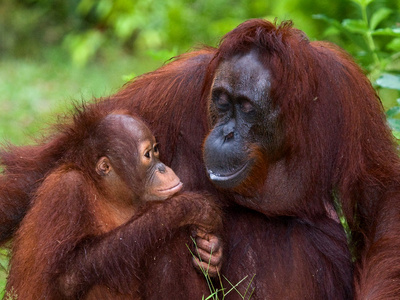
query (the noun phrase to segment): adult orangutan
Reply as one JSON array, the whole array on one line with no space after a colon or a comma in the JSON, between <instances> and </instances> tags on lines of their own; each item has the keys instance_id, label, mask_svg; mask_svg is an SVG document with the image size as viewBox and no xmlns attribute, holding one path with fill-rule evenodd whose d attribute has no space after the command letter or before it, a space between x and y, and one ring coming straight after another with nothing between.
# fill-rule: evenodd
<instances>
[{"instance_id":1,"label":"adult orangutan","mask_svg":"<svg viewBox=\"0 0 400 300\"><path fill-rule=\"evenodd\" d=\"M370 83L362 71L344 51L333 45L322 42L310 42L302 32L293 28L288 21L279 26L260 20L251 20L244 23L225 36L208 69L205 91L206 97L210 97L210 118L214 127L204 143L204 158L209 177L217 186L229 192L232 201L249 210L245 214L242 209L226 215L229 230L225 255L228 260L221 272L231 280L237 280L246 273L254 275L255 299L352 299L352 268L343 229L332 217L331 209L337 200L341 205L352 232L352 246L358 259L356 266L356 299L400 299L400 240L399 236L400 220L399 183L400 165L397 148L386 122L382 105Z\"/></svg>"},{"instance_id":2,"label":"adult orangutan","mask_svg":"<svg viewBox=\"0 0 400 300\"><path fill-rule=\"evenodd\" d=\"M162 160L173 168L188 190L211 192L225 205L224 263L222 273L233 283L248 276L248 280L238 285L243 294L252 276L253 299L351 299L353 295L353 268L344 231L331 209L336 199L340 203L352 231L356 254L362 258L357 262L356 290L358 297L398 298L400 292L397 281L398 266L396 262L398 221L397 194L399 161L390 131L386 126L381 104L372 87L360 69L341 49L327 43L309 41L304 34L286 22L278 26L262 20L250 20L226 35L218 49L206 49L187 54L161 68L130 83L122 90L102 103L106 108L124 108L139 114L161 142ZM32 193L53 163L52 153L21 162L20 157L36 151L22 147L3 154L6 176L0 206L4 219L0 224L3 240L7 238L24 214ZM204 144L204 157L207 173L202 159L202 141L213 126ZM207 180L206 174L221 189L217 191ZM227 298L235 298L236 294L230 293Z\"/></svg>"},{"instance_id":3,"label":"adult orangutan","mask_svg":"<svg viewBox=\"0 0 400 300\"><path fill-rule=\"evenodd\" d=\"M65 149L57 167L48 174L35 194L28 212L22 221L13 241L7 287L8 296L24 299L170 299L171 293L178 298L200 299L210 291L203 274L199 274L192 266L192 258L188 250L191 229L198 228L205 232L217 232L221 227L220 211L206 195L187 192L175 195L182 187L182 183L172 170L160 162L157 144L149 129L138 118L118 112L110 114L93 104L89 109L83 109L75 115L73 123L58 126L60 147ZM206 268L208 262L203 262Z\"/></svg>"}]
</instances>

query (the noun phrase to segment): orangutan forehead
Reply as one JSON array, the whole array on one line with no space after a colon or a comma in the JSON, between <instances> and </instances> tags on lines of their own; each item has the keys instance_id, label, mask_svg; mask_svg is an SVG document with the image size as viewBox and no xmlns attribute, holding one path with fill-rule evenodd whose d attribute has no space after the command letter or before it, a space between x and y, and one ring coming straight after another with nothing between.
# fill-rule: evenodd
<instances>
[{"instance_id":1,"label":"orangutan forehead","mask_svg":"<svg viewBox=\"0 0 400 300\"><path fill-rule=\"evenodd\" d=\"M125 135L132 136L139 142L143 140L153 140L154 138L152 133L148 127L138 118L130 115L116 114L109 114L104 120L105 126L107 126L118 135Z\"/></svg>"},{"instance_id":2,"label":"orangutan forehead","mask_svg":"<svg viewBox=\"0 0 400 300\"><path fill-rule=\"evenodd\" d=\"M259 95L263 98L270 88L271 84L271 78L270 71L262 65L257 54L253 51L243 55L237 55L228 60L222 62L218 68L216 74L214 81L214 87L222 88L233 94L231 90L234 86L235 91L233 91L239 95Z\"/></svg>"}]
</instances>

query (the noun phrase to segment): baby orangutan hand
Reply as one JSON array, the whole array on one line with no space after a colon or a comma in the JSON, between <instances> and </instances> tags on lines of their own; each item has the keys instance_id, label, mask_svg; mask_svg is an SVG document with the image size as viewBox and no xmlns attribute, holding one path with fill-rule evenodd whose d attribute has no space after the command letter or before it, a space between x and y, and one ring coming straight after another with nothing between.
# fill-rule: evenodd
<instances>
[{"instance_id":1,"label":"baby orangutan hand","mask_svg":"<svg viewBox=\"0 0 400 300\"><path fill-rule=\"evenodd\" d=\"M222 262L222 255L223 249L221 240L214 234L209 233L199 228L195 232L195 243L196 241L195 257L193 257L193 261L196 268L201 271L205 271L211 277L216 277L219 273L221 268Z\"/></svg>"}]
</instances>

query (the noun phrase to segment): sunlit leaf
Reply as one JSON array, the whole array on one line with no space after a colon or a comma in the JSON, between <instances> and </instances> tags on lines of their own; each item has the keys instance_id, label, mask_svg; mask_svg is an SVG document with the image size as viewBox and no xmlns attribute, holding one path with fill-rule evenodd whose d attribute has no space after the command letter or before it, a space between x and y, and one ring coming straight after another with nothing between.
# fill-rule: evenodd
<instances>
[{"instance_id":1,"label":"sunlit leaf","mask_svg":"<svg viewBox=\"0 0 400 300\"><path fill-rule=\"evenodd\" d=\"M393 36L400 37L400 28L383 28L385 29L380 29L370 32L374 35L380 35Z\"/></svg>"},{"instance_id":2,"label":"sunlit leaf","mask_svg":"<svg viewBox=\"0 0 400 300\"><path fill-rule=\"evenodd\" d=\"M354 2L362 6L362 7L366 7L367 6L372 2L375 0L351 0Z\"/></svg>"},{"instance_id":3,"label":"sunlit leaf","mask_svg":"<svg viewBox=\"0 0 400 300\"><path fill-rule=\"evenodd\" d=\"M374 30L379 24L382 21L389 16L392 12L392 10L384 7L379 9L375 12L374 12L370 19L370 29Z\"/></svg>"},{"instance_id":4,"label":"sunlit leaf","mask_svg":"<svg viewBox=\"0 0 400 300\"><path fill-rule=\"evenodd\" d=\"M376 84L381 87L385 88L392 89L400 90L400 75L388 74L386 73L381 76L376 80Z\"/></svg>"},{"instance_id":5,"label":"sunlit leaf","mask_svg":"<svg viewBox=\"0 0 400 300\"><path fill-rule=\"evenodd\" d=\"M140 22L141 22L140 18L134 18L128 15L124 15L126 16L120 16L114 23L115 32L117 36L124 40L130 37L137 28L141 25Z\"/></svg>"},{"instance_id":6,"label":"sunlit leaf","mask_svg":"<svg viewBox=\"0 0 400 300\"><path fill-rule=\"evenodd\" d=\"M166 49L158 50L150 50L146 51L146 54L152 58L152 59L164 62L168 60L173 57L174 57L178 54L178 50L177 47L174 47L174 48L170 50Z\"/></svg>"},{"instance_id":7,"label":"sunlit leaf","mask_svg":"<svg viewBox=\"0 0 400 300\"><path fill-rule=\"evenodd\" d=\"M101 45L104 41L104 37L96 30L91 30L82 35L70 35L66 41L66 44L69 49L71 53L72 59L76 65L81 66L85 65L90 58L94 56L94 55L98 50Z\"/></svg>"},{"instance_id":8,"label":"sunlit leaf","mask_svg":"<svg viewBox=\"0 0 400 300\"><path fill-rule=\"evenodd\" d=\"M342 28L342 24L338 21L332 18L330 18L323 14L315 14L311 17L313 17L313 19L317 19L322 20L326 22L331 25L332 25L337 28Z\"/></svg>"},{"instance_id":9,"label":"sunlit leaf","mask_svg":"<svg viewBox=\"0 0 400 300\"><path fill-rule=\"evenodd\" d=\"M400 132L400 120L391 118L388 118L387 121L392 130L399 132Z\"/></svg>"},{"instance_id":10,"label":"sunlit leaf","mask_svg":"<svg viewBox=\"0 0 400 300\"><path fill-rule=\"evenodd\" d=\"M386 48L395 52L400 52L400 38L394 38L393 40L386 45Z\"/></svg>"},{"instance_id":11,"label":"sunlit leaf","mask_svg":"<svg viewBox=\"0 0 400 300\"><path fill-rule=\"evenodd\" d=\"M355 33L359 33L363 34L367 32L368 30L366 23L362 20L349 19L345 19L342 23L343 27L350 31L351 32Z\"/></svg>"},{"instance_id":12,"label":"sunlit leaf","mask_svg":"<svg viewBox=\"0 0 400 300\"><path fill-rule=\"evenodd\" d=\"M96 0L81 0L78 5L77 10L77 11L83 15L88 14L90 11L94 6L96 2L94 1Z\"/></svg>"},{"instance_id":13,"label":"sunlit leaf","mask_svg":"<svg viewBox=\"0 0 400 300\"><path fill-rule=\"evenodd\" d=\"M400 106L396 106L392 107L386 111L386 117L388 118L392 118L400 113Z\"/></svg>"},{"instance_id":14,"label":"sunlit leaf","mask_svg":"<svg viewBox=\"0 0 400 300\"><path fill-rule=\"evenodd\" d=\"M398 140L397 143L400 143L400 131L397 131L392 129L392 133L394 137Z\"/></svg>"},{"instance_id":15,"label":"sunlit leaf","mask_svg":"<svg viewBox=\"0 0 400 300\"><path fill-rule=\"evenodd\" d=\"M135 78L137 75L136 73L132 72L132 73L125 75L122 76L122 80L125 82L127 82Z\"/></svg>"},{"instance_id":16,"label":"sunlit leaf","mask_svg":"<svg viewBox=\"0 0 400 300\"><path fill-rule=\"evenodd\" d=\"M110 13L113 8L113 2L109 0L102 0L98 2L96 9L98 16L102 19L103 19Z\"/></svg>"}]
</instances>

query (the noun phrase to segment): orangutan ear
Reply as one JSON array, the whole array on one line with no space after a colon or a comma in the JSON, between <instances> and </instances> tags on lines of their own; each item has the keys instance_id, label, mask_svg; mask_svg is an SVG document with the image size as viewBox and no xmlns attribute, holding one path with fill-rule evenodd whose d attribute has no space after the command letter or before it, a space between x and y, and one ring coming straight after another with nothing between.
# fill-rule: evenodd
<instances>
[{"instance_id":1,"label":"orangutan ear","mask_svg":"<svg viewBox=\"0 0 400 300\"><path fill-rule=\"evenodd\" d=\"M110 161L107 157L103 156L98 161L96 165L96 171L98 175L104 176L108 175L112 168Z\"/></svg>"}]
</instances>

